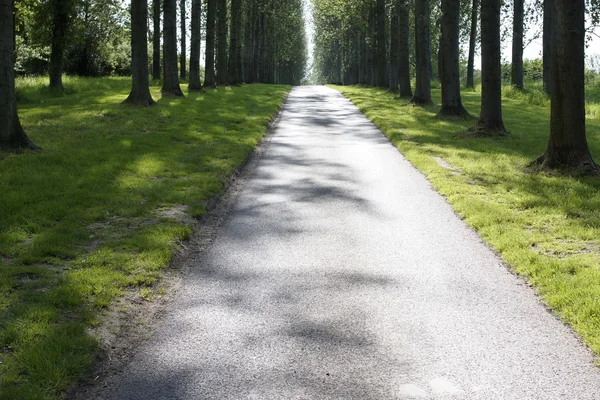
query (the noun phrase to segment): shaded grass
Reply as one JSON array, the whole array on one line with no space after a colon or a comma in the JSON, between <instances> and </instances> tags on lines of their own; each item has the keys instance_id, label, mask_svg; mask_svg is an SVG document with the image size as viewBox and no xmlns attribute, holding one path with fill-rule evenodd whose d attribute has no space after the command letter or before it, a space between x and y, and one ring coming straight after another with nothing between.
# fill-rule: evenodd
<instances>
[{"instance_id":1,"label":"shaded grass","mask_svg":"<svg viewBox=\"0 0 600 400\"><path fill-rule=\"evenodd\" d=\"M177 242L191 235L193 218L203 214L206 201L221 192L226 179L243 161L265 133L268 122L282 102L289 88L282 86L254 85L232 88L222 88L202 94L191 93L184 99L163 98L151 108L135 108L121 104L130 90L130 80L121 78L85 79L72 77L64 83L71 95L53 97L42 88L38 78L16 81L22 101L19 110L22 122L29 136L44 149L41 153L5 154L0 157L0 214L0 399L54 399L88 373L97 345L96 340L87 333L88 326L98 325L100 312L128 288L139 287L142 298L149 298L146 288L155 283L177 249ZM159 86L150 88L157 100Z\"/></svg>"},{"instance_id":2,"label":"shaded grass","mask_svg":"<svg viewBox=\"0 0 600 400\"><path fill-rule=\"evenodd\" d=\"M382 90L360 87L335 87L352 100L390 139L413 164L427 176L437 190L445 196L458 214L482 236L514 269L536 287L546 303L566 322L573 326L595 353L600 354L600 179L592 177L569 177L527 173L525 166L545 151L549 132L549 107L530 103L527 92L503 100L504 123L512 136L503 138L466 138L458 133L472 126L474 121L435 119L437 108L402 107L405 102ZM595 116L587 119L587 134L592 156L600 160L600 122ZM480 95L475 91L463 92L463 101L470 114L479 115ZM440 90L433 90L434 102L440 103ZM588 108L596 108L597 104L588 104Z\"/></svg>"}]
</instances>

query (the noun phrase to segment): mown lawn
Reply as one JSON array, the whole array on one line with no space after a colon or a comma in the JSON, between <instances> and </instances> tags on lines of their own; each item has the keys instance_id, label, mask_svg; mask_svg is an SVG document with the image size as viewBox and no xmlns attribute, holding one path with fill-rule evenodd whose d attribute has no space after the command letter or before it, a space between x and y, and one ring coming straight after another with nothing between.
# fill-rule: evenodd
<instances>
[{"instance_id":1,"label":"mown lawn","mask_svg":"<svg viewBox=\"0 0 600 400\"><path fill-rule=\"evenodd\" d=\"M137 288L143 297L149 297L155 283L177 250L177 243L192 234L193 218L203 215L205 202L222 191L225 180L244 160L265 133L270 119L282 103L290 87L258 85L219 89L202 94L189 93L184 99L164 98L151 108L134 108L120 104L129 92L130 80L122 78L85 79L73 78L66 80L67 96L53 97L43 88L44 79L22 79L17 82L21 120L30 138L44 149L40 153L0 154L0 336L0 399L55 399L80 379L86 378L97 347L97 340L88 334L88 328L101 323L101 311L128 288ZM151 87L155 99L159 99L159 86Z\"/></svg>"},{"instance_id":2,"label":"mown lawn","mask_svg":"<svg viewBox=\"0 0 600 400\"><path fill-rule=\"evenodd\" d=\"M408 101L395 98L384 90L359 87L335 87L355 103L390 139L413 164L426 175L436 189L446 197L458 214L482 236L514 269L531 283L550 307L579 333L596 354L600 356L600 177L574 177L529 173L525 166L545 151L549 130L549 101L535 101L540 95L520 95L509 89L504 92L514 98L504 98L503 108L505 125L512 134L507 138L466 138L458 133L473 125L474 121L457 120L449 121L435 118L437 108L424 109L402 106ZM588 104L587 135L592 155L600 163L600 121L597 116L598 104ZM463 101L470 114L479 115L480 93L463 91ZM433 90L434 102L440 103L440 90Z\"/></svg>"}]
</instances>

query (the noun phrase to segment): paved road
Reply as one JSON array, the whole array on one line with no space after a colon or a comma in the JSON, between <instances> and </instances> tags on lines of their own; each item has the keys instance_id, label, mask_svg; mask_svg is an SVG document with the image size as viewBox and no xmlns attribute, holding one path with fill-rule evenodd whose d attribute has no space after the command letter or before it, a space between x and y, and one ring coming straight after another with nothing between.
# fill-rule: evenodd
<instances>
[{"instance_id":1,"label":"paved road","mask_svg":"<svg viewBox=\"0 0 600 400\"><path fill-rule=\"evenodd\" d=\"M445 201L362 114L336 91L322 87L295 87L269 144L217 238L190 276L157 332L105 395L112 399L490 399L600 399L600 372L592 365L592 355L565 326L545 310L531 290L503 266L500 261L452 211Z\"/></svg>"}]
</instances>

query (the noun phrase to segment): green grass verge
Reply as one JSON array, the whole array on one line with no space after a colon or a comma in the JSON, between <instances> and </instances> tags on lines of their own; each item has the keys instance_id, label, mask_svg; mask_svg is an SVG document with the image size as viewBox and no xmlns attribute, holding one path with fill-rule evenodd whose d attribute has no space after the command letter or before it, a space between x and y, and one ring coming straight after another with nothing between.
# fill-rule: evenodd
<instances>
[{"instance_id":1,"label":"green grass verge","mask_svg":"<svg viewBox=\"0 0 600 400\"><path fill-rule=\"evenodd\" d=\"M336 87L354 102L390 139L413 164L426 175L436 189L447 198L458 214L501 254L505 261L537 288L544 300L561 318L575 329L596 354L600 354L600 179L592 177L569 177L527 173L525 166L545 150L549 132L549 108L545 106L531 104L525 94L516 99L505 98L503 104L505 126L513 134L507 138L465 138L458 133L473 125L474 121L457 120L448 121L435 118L436 108L405 107L406 100L400 100L383 90L359 87ZM591 153L600 162L600 120L588 117L587 132ZM463 100L467 109L475 116L479 114L480 96L476 91L463 92ZM434 101L440 102L440 90L433 90Z\"/></svg>"},{"instance_id":2,"label":"green grass verge","mask_svg":"<svg viewBox=\"0 0 600 400\"><path fill-rule=\"evenodd\" d=\"M205 201L222 191L226 179L244 160L265 133L268 122L281 104L290 87L283 86L251 85L209 91L205 94L189 93L185 99L162 99L152 108L135 108L120 104L129 92L130 80L119 78L87 79L66 79L67 96L54 97L43 88L45 80L29 78L17 81L21 120L29 136L44 149L41 153L0 154L0 275L0 399L54 399L88 374L98 342L88 334L88 328L99 323L101 311L128 288L139 288L141 298L151 298L152 287L177 249L176 242L190 237L193 218L203 215ZM157 100L159 88L154 85L151 89Z\"/></svg>"}]
</instances>

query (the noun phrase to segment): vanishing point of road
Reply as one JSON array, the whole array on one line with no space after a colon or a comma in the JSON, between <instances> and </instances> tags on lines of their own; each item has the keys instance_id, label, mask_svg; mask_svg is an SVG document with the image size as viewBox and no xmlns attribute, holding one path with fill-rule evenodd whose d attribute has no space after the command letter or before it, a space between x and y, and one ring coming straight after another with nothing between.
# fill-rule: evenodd
<instances>
[{"instance_id":1,"label":"vanishing point of road","mask_svg":"<svg viewBox=\"0 0 600 400\"><path fill-rule=\"evenodd\" d=\"M238 196L234 206L212 243L185 279L185 285L170 306L155 335L142 346L121 375L114 378L103 395L108 399L459 399L600 399L600 371L593 364L593 355L568 328L548 312L525 282L511 273L499 258L456 216L448 204L357 108L337 91L323 87L294 87L264 152Z\"/></svg>"}]
</instances>

